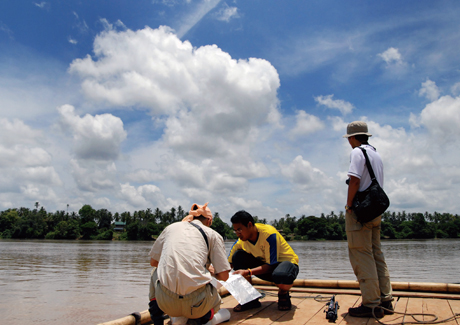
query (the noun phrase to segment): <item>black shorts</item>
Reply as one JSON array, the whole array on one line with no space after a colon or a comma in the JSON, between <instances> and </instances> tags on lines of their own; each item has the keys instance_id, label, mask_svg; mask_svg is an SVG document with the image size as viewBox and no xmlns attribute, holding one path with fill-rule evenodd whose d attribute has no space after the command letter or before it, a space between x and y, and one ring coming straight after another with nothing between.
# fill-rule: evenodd
<instances>
[{"instance_id":1,"label":"black shorts","mask_svg":"<svg viewBox=\"0 0 460 325\"><path fill-rule=\"evenodd\" d=\"M276 264L276 268L275 268L272 273L261 274L255 276L264 280L272 282L276 284L282 284L291 285L297 277L299 270L299 266L288 261L284 261ZM237 250L234 254L232 258L232 264L234 270L253 268L267 264L248 253L243 250Z\"/></svg>"}]
</instances>

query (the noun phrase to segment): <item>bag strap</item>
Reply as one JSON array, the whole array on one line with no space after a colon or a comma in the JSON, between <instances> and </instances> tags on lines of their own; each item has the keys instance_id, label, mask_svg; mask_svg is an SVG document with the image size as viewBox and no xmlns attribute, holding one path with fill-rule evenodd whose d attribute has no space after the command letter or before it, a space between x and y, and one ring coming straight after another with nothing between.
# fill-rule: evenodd
<instances>
[{"instance_id":1,"label":"bag strap","mask_svg":"<svg viewBox=\"0 0 460 325\"><path fill-rule=\"evenodd\" d=\"M189 223L192 225L200 231L206 243L208 250L209 252L209 244L207 236L201 227L196 224L195 224L192 222Z\"/></svg>"},{"instance_id":2,"label":"bag strap","mask_svg":"<svg viewBox=\"0 0 460 325\"><path fill-rule=\"evenodd\" d=\"M369 158L365 149L361 147L357 147L360 149L361 149L364 155L366 161L366 165L368 169L372 181L377 179L376 178L373 169L370 163Z\"/></svg>"}]
</instances>

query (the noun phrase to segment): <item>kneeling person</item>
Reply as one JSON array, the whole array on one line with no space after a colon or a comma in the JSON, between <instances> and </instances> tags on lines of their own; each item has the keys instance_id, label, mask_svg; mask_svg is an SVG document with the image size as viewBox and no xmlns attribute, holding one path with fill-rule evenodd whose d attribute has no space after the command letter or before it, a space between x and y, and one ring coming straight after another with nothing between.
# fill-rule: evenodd
<instances>
[{"instance_id":1,"label":"kneeling person","mask_svg":"<svg viewBox=\"0 0 460 325\"><path fill-rule=\"evenodd\" d=\"M220 280L227 281L231 267L228 262L222 236L209 227L212 223L212 214L206 203L203 207L194 203L188 216L181 221L174 223L166 227L155 242L150 252L150 264L156 268L152 271L149 295L150 300L149 311L154 325L164 325L163 313L167 313L171 317L185 317L189 319L188 324L206 324L220 308L221 299L216 289L211 283L211 273L209 269L211 264L214 269L215 277Z\"/></svg>"},{"instance_id":2,"label":"kneeling person","mask_svg":"<svg viewBox=\"0 0 460 325\"><path fill-rule=\"evenodd\" d=\"M235 232L239 239L234 244L229 255L228 259L235 272L249 279L253 275L267 281L274 282L278 289L278 310L291 310L291 304L289 292L299 272L298 261L298 257L287 242L273 226L259 223L255 223L253 218L247 211L238 211L231 219L232 225ZM237 312L253 308L257 308L261 306L260 301L257 299L242 305L238 304L233 310Z\"/></svg>"}]
</instances>

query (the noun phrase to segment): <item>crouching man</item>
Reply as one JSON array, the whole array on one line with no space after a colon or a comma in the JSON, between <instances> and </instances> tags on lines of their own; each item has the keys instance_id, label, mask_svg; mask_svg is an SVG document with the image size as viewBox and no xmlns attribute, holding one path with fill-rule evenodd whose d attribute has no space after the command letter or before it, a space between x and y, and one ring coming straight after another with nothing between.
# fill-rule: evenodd
<instances>
[{"instance_id":1,"label":"crouching man","mask_svg":"<svg viewBox=\"0 0 460 325\"><path fill-rule=\"evenodd\" d=\"M289 294L290 289L299 272L298 261L298 257L287 242L273 226L259 223L255 223L253 218L247 211L238 211L231 219L232 225L235 232L239 239L235 243L232 248L228 259L235 272L249 279L254 275L266 281L274 282L278 289L278 309L283 311L291 309L291 302ZM237 312L260 307L262 303L257 299L242 305L238 304L233 310Z\"/></svg>"},{"instance_id":2,"label":"crouching man","mask_svg":"<svg viewBox=\"0 0 460 325\"><path fill-rule=\"evenodd\" d=\"M150 252L150 264L156 268L152 271L149 295L150 300L149 311L154 325L163 325L164 320L163 316L164 312L171 317L185 317L189 319L188 324L206 324L220 308L221 299L215 287L210 283L212 275L209 269L212 263L216 279L226 281L231 268L227 260L223 239L218 233L209 227L212 223L213 216L206 204L202 206L193 204L188 216L181 221L174 223L166 227L155 242Z\"/></svg>"}]
</instances>

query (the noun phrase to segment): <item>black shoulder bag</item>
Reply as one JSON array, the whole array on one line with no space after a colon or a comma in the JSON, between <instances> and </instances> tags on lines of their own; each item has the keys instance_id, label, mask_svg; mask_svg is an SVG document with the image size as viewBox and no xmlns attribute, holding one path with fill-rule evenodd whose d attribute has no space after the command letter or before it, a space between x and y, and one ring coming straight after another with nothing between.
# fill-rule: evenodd
<instances>
[{"instance_id":1,"label":"black shoulder bag","mask_svg":"<svg viewBox=\"0 0 460 325\"><path fill-rule=\"evenodd\" d=\"M390 202L388 197L377 181L366 151L363 147L359 147L362 151L366 160L366 165L368 169L372 182L370 186L366 190L362 192L357 192L354 198L352 206L353 211L357 217L357 221L363 224L367 222L371 221L384 213L388 209Z\"/></svg>"},{"instance_id":2,"label":"black shoulder bag","mask_svg":"<svg viewBox=\"0 0 460 325\"><path fill-rule=\"evenodd\" d=\"M203 237L206 243L206 244L209 251L209 244L207 236L201 227L191 222L190 223L190 224L199 230Z\"/></svg>"},{"instance_id":3,"label":"black shoulder bag","mask_svg":"<svg viewBox=\"0 0 460 325\"><path fill-rule=\"evenodd\" d=\"M209 253L209 244L207 236L202 228L196 224L195 224L191 222L188 223L193 226L199 230L203 237L206 243L206 245L208 249L208 255ZM206 266L205 264L205 268L206 270Z\"/></svg>"}]
</instances>

